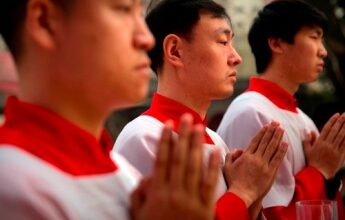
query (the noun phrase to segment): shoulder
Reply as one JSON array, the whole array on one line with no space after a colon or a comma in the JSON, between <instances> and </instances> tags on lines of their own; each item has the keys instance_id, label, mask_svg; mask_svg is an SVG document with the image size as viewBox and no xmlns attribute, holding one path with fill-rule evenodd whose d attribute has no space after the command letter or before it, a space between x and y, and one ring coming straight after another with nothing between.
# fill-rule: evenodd
<instances>
[{"instance_id":1,"label":"shoulder","mask_svg":"<svg viewBox=\"0 0 345 220\"><path fill-rule=\"evenodd\" d=\"M159 138L162 130L164 126L160 121L150 116L139 116L127 124L120 133L115 142L114 149L116 151L120 151L125 148L129 145L133 148L141 145L141 143L149 141L157 141Z\"/></svg>"},{"instance_id":2,"label":"shoulder","mask_svg":"<svg viewBox=\"0 0 345 220\"><path fill-rule=\"evenodd\" d=\"M163 128L164 124L162 123L158 120L150 116L143 115L136 118L127 124L120 133L118 137L118 138L122 139L122 138L138 136L147 134L148 133L155 133Z\"/></svg>"},{"instance_id":3,"label":"shoulder","mask_svg":"<svg viewBox=\"0 0 345 220\"><path fill-rule=\"evenodd\" d=\"M221 123L225 127L224 122L227 124L233 123L234 127L238 123L240 125L244 123L250 122L251 123L255 123L255 121L260 122L260 124L265 124L269 122L276 117L276 108L267 98L260 94L256 92L245 92L234 99L234 100L229 106L225 113Z\"/></svg>"},{"instance_id":4,"label":"shoulder","mask_svg":"<svg viewBox=\"0 0 345 220\"><path fill-rule=\"evenodd\" d=\"M165 124L150 116L140 116L127 124L119 135L115 142L114 146L113 151L121 155L134 167L143 175L148 175L151 171L156 152L157 144L160 141L161 131Z\"/></svg>"},{"instance_id":5,"label":"shoulder","mask_svg":"<svg viewBox=\"0 0 345 220\"><path fill-rule=\"evenodd\" d=\"M230 111L249 112L253 113L254 112L258 112L263 113L267 111L268 110L272 110L276 109L276 107L271 101L261 94L257 92L251 91L250 92L246 92L242 94L235 98L233 102L230 104L229 109Z\"/></svg>"}]
</instances>

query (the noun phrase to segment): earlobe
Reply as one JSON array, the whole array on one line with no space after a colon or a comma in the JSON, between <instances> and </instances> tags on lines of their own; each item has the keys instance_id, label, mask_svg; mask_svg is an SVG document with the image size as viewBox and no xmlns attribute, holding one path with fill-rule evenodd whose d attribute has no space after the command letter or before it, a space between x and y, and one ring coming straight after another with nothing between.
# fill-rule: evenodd
<instances>
[{"instance_id":1,"label":"earlobe","mask_svg":"<svg viewBox=\"0 0 345 220\"><path fill-rule=\"evenodd\" d=\"M56 48L56 36L55 36L57 25L57 21L58 11L56 6L49 0L29 0L27 8L27 14L25 22L25 28L28 35L34 43L36 43L39 47L50 50Z\"/></svg>"},{"instance_id":2,"label":"earlobe","mask_svg":"<svg viewBox=\"0 0 345 220\"><path fill-rule=\"evenodd\" d=\"M181 59L182 51L180 47L181 42L181 38L178 36L174 34L170 34L164 39L163 44L164 59L167 60L165 61L175 66L180 66L183 64Z\"/></svg>"},{"instance_id":3,"label":"earlobe","mask_svg":"<svg viewBox=\"0 0 345 220\"><path fill-rule=\"evenodd\" d=\"M283 50L283 45L282 45L283 43L281 39L277 38L272 38L272 37L268 39L268 44L272 52L272 53L276 53L280 54L283 53L284 49Z\"/></svg>"}]
</instances>

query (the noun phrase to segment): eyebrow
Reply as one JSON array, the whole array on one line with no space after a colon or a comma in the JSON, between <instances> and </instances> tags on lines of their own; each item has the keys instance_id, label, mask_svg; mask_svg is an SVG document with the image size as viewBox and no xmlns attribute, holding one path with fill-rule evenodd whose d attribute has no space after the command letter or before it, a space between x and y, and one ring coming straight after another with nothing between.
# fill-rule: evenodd
<instances>
[{"instance_id":1,"label":"eyebrow","mask_svg":"<svg viewBox=\"0 0 345 220\"><path fill-rule=\"evenodd\" d=\"M316 32L319 36L323 36L324 33L322 29L320 28L318 28L315 30Z\"/></svg>"},{"instance_id":2,"label":"eyebrow","mask_svg":"<svg viewBox=\"0 0 345 220\"><path fill-rule=\"evenodd\" d=\"M234 33L231 29L227 28L219 28L217 29L216 29L215 33L218 34L224 34L229 35L232 39L235 35Z\"/></svg>"}]
</instances>

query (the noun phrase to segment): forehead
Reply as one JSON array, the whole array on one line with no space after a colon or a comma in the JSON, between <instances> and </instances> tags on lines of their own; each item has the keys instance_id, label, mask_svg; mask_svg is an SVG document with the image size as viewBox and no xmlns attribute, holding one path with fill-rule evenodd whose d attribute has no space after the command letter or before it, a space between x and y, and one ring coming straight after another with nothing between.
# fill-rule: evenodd
<instances>
[{"instance_id":1,"label":"forehead","mask_svg":"<svg viewBox=\"0 0 345 220\"><path fill-rule=\"evenodd\" d=\"M213 34L230 34L232 35L233 33L230 21L227 17L217 17L209 13L202 13L200 14L200 18L199 20L195 26L193 31L194 33L201 32Z\"/></svg>"},{"instance_id":2,"label":"forehead","mask_svg":"<svg viewBox=\"0 0 345 220\"><path fill-rule=\"evenodd\" d=\"M305 26L301 27L301 29L296 33L298 34L302 34L315 33L321 36L323 36L324 32L322 28L318 26L314 25L312 26Z\"/></svg>"},{"instance_id":3,"label":"forehead","mask_svg":"<svg viewBox=\"0 0 345 220\"><path fill-rule=\"evenodd\" d=\"M110 7L118 5L133 6L139 6L143 7L148 4L148 0L62 0L65 1L70 1L76 3L74 4L79 6L77 7L83 7L89 5L93 6L97 5L101 5L110 6ZM62 1L60 0L51 0L54 1Z\"/></svg>"}]
</instances>

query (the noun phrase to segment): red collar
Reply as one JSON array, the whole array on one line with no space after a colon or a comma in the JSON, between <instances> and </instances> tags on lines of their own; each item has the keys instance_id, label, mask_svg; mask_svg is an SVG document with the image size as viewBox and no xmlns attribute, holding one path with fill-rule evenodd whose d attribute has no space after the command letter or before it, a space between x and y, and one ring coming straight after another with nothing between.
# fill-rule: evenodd
<instances>
[{"instance_id":1,"label":"red collar","mask_svg":"<svg viewBox=\"0 0 345 220\"><path fill-rule=\"evenodd\" d=\"M14 145L50 163L63 171L76 176L98 174L111 172L117 170L116 166L110 157L110 152L112 148L112 141L109 135L104 131L100 140L98 140L93 136L63 118L48 110L32 104L21 102L15 97L9 97L6 104L5 113L5 123L0 129L0 143Z\"/></svg>"},{"instance_id":2,"label":"red collar","mask_svg":"<svg viewBox=\"0 0 345 220\"><path fill-rule=\"evenodd\" d=\"M278 107L282 109L297 113L297 102L295 98L286 91L280 87L276 84L270 81L255 77L251 77L253 78L250 78L249 86L246 92L250 91L254 91L259 93L263 95L276 105Z\"/></svg>"},{"instance_id":3,"label":"red collar","mask_svg":"<svg viewBox=\"0 0 345 220\"><path fill-rule=\"evenodd\" d=\"M206 128L207 120L200 117L200 115L191 109L184 105L171 99L155 93L153 96L152 102L150 108L145 112L141 115L147 115L155 118L164 123L168 120L173 120L174 124L174 131L177 132L179 127L180 117L185 113L189 113L192 115L194 124L203 124L205 131L205 143L210 144L214 144L214 143L207 133Z\"/></svg>"}]
</instances>

